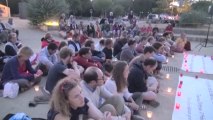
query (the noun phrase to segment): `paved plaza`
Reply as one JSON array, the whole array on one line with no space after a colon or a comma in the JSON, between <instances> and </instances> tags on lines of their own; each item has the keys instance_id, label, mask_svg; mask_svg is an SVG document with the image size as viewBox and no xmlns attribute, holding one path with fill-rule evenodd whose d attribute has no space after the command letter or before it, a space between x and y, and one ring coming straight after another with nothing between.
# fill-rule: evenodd
<instances>
[{"instance_id":1,"label":"paved plaza","mask_svg":"<svg viewBox=\"0 0 213 120\"><path fill-rule=\"evenodd\" d=\"M158 95L157 99L160 103L160 106L156 108L151 108L153 107L148 106L147 110L149 110L153 111L153 116L152 120L171 120L172 116L175 99L176 88L177 88L179 74L182 73L185 75L195 77L196 73L187 73L183 71L179 70L177 71L162 71L164 74L163 78L165 78L165 74L169 73L171 77L170 80L160 80L160 91ZM30 117L37 118L46 118L48 109L49 109L49 105L47 104L38 105L38 106L32 108L28 107L28 105L29 101L33 100L33 97L40 94L39 92L35 92L33 88L31 89L18 95L18 97L14 99L9 99L1 97L0 100L0 119L2 119L6 114L11 113L23 112L27 113ZM20 31L20 35L19 37L21 40L23 45L26 45L31 47L35 52L39 52L39 51L41 47L40 39L44 36L45 32L33 27L29 25L27 20L21 20L17 18L14 19L15 25L15 27ZM203 47L199 52L199 47L195 48L196 44L197 46L199 42L191 41L192 45L192 51L188 53L190 53L202 55L213 56L213 47ZM183 58L183 54L176 53L174 58L169 58L168 64L163 65L165 66L169 66L176 67L180 69L182 64ZM57 33L54 30L53 35L54 33L54 38L59 41L64 41L63 39L59 37ZM208 75L202 74L204 75L199 75L199 77L206 78L213 80L213 75ZM44 77L41 82L40 87L43 87L46 81L46 77ZM166 91L168 87L172 87L172 93L168 94ZM146 118L146 110L141 114ZM1 43L0 48L2 49L5 47ZM164 27L166 25L160 25L160 27ZM143 25L144 22L139 23ZM99 40L94 39L97 41Z\"/></svg>"}]
</instances>

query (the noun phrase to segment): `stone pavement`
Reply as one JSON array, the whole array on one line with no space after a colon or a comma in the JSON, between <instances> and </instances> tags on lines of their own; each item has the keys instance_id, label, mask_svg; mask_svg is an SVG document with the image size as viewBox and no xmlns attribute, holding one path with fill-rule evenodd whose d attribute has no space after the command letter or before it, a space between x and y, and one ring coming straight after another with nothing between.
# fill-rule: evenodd
<instances>
[{"instance_id":1,"label":"stone pavement","mask_svg":"<svg viewBox=\"0 0 213 120\"><path fill-rule=\"evenodd\" d=\"M169 72L171 80L160 80L160 91L158 95L158 101L160 102L160 106L157 108L153 108L149 106L148 105L148 110L154 111L153 112L153 116L152 120L171 120L172 116L176 90L178 82L178 77L180 72L184 74L186 74L185 72L180 71L176 72L171 72L163 71L164 75L163 78L165 78L165 74ZM33 88L21 94L20 93L18 97L17 98L13 99L0 98L0 119L2 119L6 114L10 113L23 112L27 113L30 117L42 118L46 118L48 109L49 109L49 104L39 105L36 107L32 108L28 107L28 105L29 101L33 99L33 97L40 94L40 93L35 92ZM43 32L37 29L32 27L29 25L27 20L25 20L15 19L16 27L16 28L20 30L20 38L22 41L23 45L27 45L31 47L37 53L40 49L40 39L44 36L45 32ZM208 55L212 56L213 54L213 48L211 47L206 48L202 48L200 52L197 47L195 50L195 46L199 43L195 42L192 42L192 47L193 51L189 52L191 53L203 55ZM169 62L166 66L173 66L179 68L180 68L182 64L183 56L182 54L175 54L175 58L171 58L170 57ZM166 89L170 86L173 90L172 94L167 94ZM211 79L213 80L213 75L203 75L199 77L201 77ZM40 87L43 87L47 78L44 77L41 82ZM190 76L194 76L197 74L195 73L186 73ZM141 114L146 118L146 111L144 110ZM57 35L53 36L58 40L62 40L61 38L57 37ZM0 45L0 48L3 48L3 45Z\"/></svg>"}]
</instances>

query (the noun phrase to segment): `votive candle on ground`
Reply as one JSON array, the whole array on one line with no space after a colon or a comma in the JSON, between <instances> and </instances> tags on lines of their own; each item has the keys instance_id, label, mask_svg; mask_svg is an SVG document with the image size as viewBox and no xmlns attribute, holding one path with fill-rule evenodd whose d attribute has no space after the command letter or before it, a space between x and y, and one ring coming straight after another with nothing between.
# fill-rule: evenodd
<instances>
[{"instance_id":1,"label":"votive candle on ground","mask_svg":"<svg viewBox=\"0 0 213 120\"><path fill-rule=\"evenodd\" d=\"M166 79L169 79L170 78L170 74L166 74Z\"/></svg>"},{"instance_id":2,"label":"votive candle on ground","mask_svg":"<svg viewBox=\"0 0 213 120\"><path fill-rule=\"evenodd\" d=\"M180 104L178 103L176 103L176 109L180 109Z\"/></svg>"},{"instance_id":3,"label":"votive candle on ground","mask_svg":"<svg viewBox=\"0 0 213 120\"><path fill-rule=\"evenodd\" d=\"M177 93L178 96L181 96L181 92L179 90Z\"/></svg>"},{"instance_id":4,"label":"votive candle on ground","mask_svg":"<svg viewBox=\"0 0 213 120\"><path fill-rule=\"evenodd\" d=\"M34 88L37 93L39 90L39 86L37 84Z\"/></svg>"},{"instance_id":5,"label":"votive candle on ground","mask_svg":"<svg viewBox=\"0 0 213 120\"><path fill-rule=\"evenodd\" d=\"M172 92L172 88L168 87L167 90L168 93L171 93Z\"/></svg>"},{"instance_id":6,"label":"votive candle on ground","mask_svg":"<svg viewBox=\"0 0 213 120\"><path fill-rule=\"evenodd\" d=\"M173 56L172 54L172 58L175 58L174 54Z\"/></svg>"},{"instance_id":7,"label":"votive candle on ground","mask_svg":"<svg viewBox=\"0 0 213 120\"><path fill-rule=\"evenodd\" d=\"M166 62L167 64L169 61L169 59L167 59Z\"/></svg>"},{"instance_id":8,"label":"votive candle on ground","mask_svg":"<svg viewBox=\"0 0 213 120\"><path fill-rule=\"evenodd\" d=\"M147 111L147 118L152 118L152 113L153 115L152 111Z\"/></svg>"}]
</instances>

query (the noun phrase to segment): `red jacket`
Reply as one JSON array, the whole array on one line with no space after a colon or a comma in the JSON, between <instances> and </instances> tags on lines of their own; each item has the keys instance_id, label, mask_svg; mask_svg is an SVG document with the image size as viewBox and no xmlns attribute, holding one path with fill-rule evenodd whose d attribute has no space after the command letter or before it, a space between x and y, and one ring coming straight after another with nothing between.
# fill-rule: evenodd
<instances>
[{"instance_id":1,"label":"red jacket","mask_svg":"<svg viewBox=\"0 0 213 120\"><path fill-rule=\"evenodd\" d=\"M80 65L86 69L87 68L92 66L95 67L101 68L102 66L100 62L94 61L90 59L88 59L78 55L78 56L75 57L74 60L75 61Z\"/></svg>"}]
</instances>

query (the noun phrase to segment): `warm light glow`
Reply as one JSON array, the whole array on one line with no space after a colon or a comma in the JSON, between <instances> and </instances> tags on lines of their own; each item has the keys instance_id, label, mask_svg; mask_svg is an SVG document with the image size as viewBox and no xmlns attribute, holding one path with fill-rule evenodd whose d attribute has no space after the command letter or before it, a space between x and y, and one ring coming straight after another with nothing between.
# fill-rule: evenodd
<instances>
[{"instance_id":1,"label":"warm light glow","mask_svg":"<svg viewBox=\"0 0 213 120\"><path fill-rule=\"evenodd\" d=\"M166 79L169 79L170 78L170 74L166 74Z\"/></svg>"},{"instance_id":2,"label":"warm light glow","mask_svg":"<svg viewBox=\"0 0 213 120\"><path fill-rule=\"evenodd\" d=\"M172 58L175 58L174 54L173 56L172 54Z\"/></svg>"},{"instance_id":3,"label":"warm light glow","mask_svg":"<svg viewBox=\"0 0 213 120\"><path fill-rule=\"evenodd\" d=\"M37 84L34 88L37 93L39 90L39 86Z\"/></svg>"},{"instance_id":4,"label":"warm light glow","mask_svg":"<svg viewBox=\"0 0 213 120\"><path fill-rule=\"evenodd\" d=\"M152 118L152 111L147 111L147 118Z\"/></svg>"},{"instance_id":5,"label":"warm light glow","mask_svg":"<svg viewBox=\"0 0 213 120\"><path fill-rule=\"evenodd\" d=\"M169 61L169 59L167 59L166 62L167 64Z\"/></svg>"},{"instance_id":6,"label":"warm light glow","mask_svg":"<svg viewBox=\"0 0 213 120\"><path fill-rule=\"evenodd\" d=\"M46 21L44 24L48 26L59 26L59 22L55 21Z\"/></svg>"},{"instance_id":7,"label":"warm light glow","mask_svg":"<svg viewBox=\"0 0 213 120\"><path fill-rule=\"evenodd\" d=\"M170 93L172 92L172 88L168 87L167 92Z\"/></svg>"}]
</instances>

